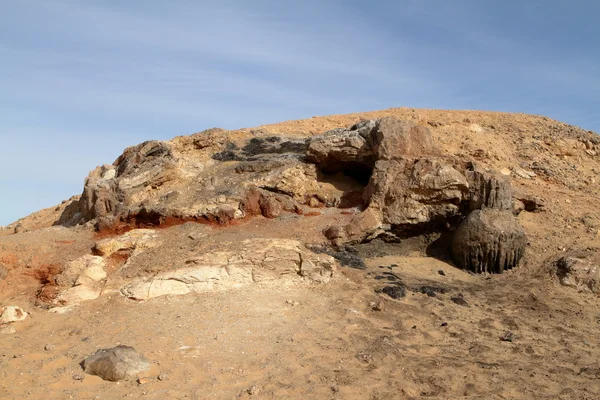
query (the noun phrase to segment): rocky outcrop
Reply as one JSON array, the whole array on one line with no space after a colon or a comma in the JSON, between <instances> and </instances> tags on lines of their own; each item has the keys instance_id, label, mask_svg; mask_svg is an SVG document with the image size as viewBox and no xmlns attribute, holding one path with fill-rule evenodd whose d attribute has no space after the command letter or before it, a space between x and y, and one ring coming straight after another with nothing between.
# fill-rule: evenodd
<instances>
[{"instance_id":1,"label":"rocky outcrop","mask_svg":"<svg viewBox=\"0 0 600 400\"><path fill-rule=\"evenodd\" d=\"M477 273L499 273L517 266L525 251L527 239L524 231L510 210L504 210L486 208L474 211L458 226L454 236L451 247L452 256L455 264L462 268Z\"/></svg>"},{"instance_id":2,"label":"rocky outcrop","mask_svg":"<svg viewBox=\"0 0 600 400\"><path fill-rule=\"evenodd\" d=\"M150 369L150 362L145 356L139 353L131 346L119 345L117 347L99 350L94 354L86 358L81 364L84 370L88 374L98 376L104 380L113 382L123 380L132 377L139 373Z\"/></svg>"},{"instance_id":3,"label":"rocky outcrop","mask_svg":"<svg viewBox=\"0 0 600 400\"><path fill-rule=\"evenodd\" d=\"M177 266L151 277L139 277L121 289L122 294L132 299L143 300L166 295L178 295L236 288L255 283L277 281L293 283L303 280L322 283L328 282L333 274L335 262L329 255L316 254L302 246L298 241L274 239L256 239L229 246L224 243L222 247L231 249L203 254L187 259L183 265Z\"/></svg>"},{"instance_id":4,"label":"rocky outcrop","mask_svg":"<svg viewBox=\"0 0 600 400\"><path fill-rule=\"evenodd\" d=\"M463 163L443 154L436 146L429 129L411 122L387 117L377 120L362 121L346 129L335 129L307 139L298 139L273 136L255 137L243 143L230 141L225 131L211 130L193 136L186 149L181 148L182 139L171 142L150 141L127 149L113 164L97 168L89 176L79 203L79 212L68 216L70 223L94 220L99 230L112 230L154 227L188 221L228 224L235 220L261 215L267 218L278 218L286 213L307 214L305 208L334 207L357 207L361 212L346 226L331 226L327 234L334 244L357 243L388 233L394 239L454 227L471 212L486 209L520 211L507 179L469 163ZM115 251L101 249L109 244L98 243L96 254L107 255ZM190 158L180 156L194 151L205 155ZM136 247L134 243L116 245L122 249ZM126 241L135 239L122 237Z\"/></svg>"}]
</instances>

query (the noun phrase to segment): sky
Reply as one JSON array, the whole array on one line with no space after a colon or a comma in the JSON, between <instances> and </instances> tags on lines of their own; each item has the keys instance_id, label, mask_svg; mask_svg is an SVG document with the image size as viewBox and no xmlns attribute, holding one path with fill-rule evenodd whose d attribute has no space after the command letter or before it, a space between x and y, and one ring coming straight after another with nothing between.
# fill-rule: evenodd
<instances>
[{"instance_id":1,"label":"sky","mask_svg":"<svg viewBox=\"0 0 600 400\"><path fill-rule=\"evenodd\" d=\"M160 0L0 0L0 226L45 207L50 207L82 191L85 176L98 165L112 163L126 147L151 139L166 139L215 127L231 129L315 116L399 107L494 110L540 114L600 133L600 2L596 0L503 0L305 0L301 1L261 0Z\"/></svg>"}]
</instances>

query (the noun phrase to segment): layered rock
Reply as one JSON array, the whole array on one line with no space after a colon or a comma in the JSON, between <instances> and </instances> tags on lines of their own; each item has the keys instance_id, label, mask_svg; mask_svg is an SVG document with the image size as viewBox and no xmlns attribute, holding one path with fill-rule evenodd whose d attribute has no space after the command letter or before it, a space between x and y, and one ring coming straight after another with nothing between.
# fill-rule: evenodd
<instances>
[{"instance_id":1,"label":"layered rock","mask_svg":"<svg viewBox=\"0 0 600 400\"><path fill-rule=\"evenodd\" d=\"M412 159L403 158L395 160L380 161L376 163L373 175L364 195L370 202L370 208L380 211L383 224L400 225L413 225L445 220L460 213L460 205L469 192L469 185L464 175L442 160L434 158L426 158Z\"/></svg>"},{"instance_id":2,"label":"layered rock","mask_svg":"<svg viewBox=\"0 0 600 400\"><path fill-rule=\"evenodd\" d=\"M297 282L303 279L312 282L327 283L333 275L335 260L328 255L316 254L304 248L297 240L257 239L255 240L246 240L234 246L229 246L230 250L212 252L187 259L183 265L175 267L151 277L139 277L121 289L122 294L132 299L143 300L166 295L178 295L236 288L255 283L261 283L279 280L283 282ZM223 243L224 248L229 247Z\"/></svg>"}]
</instances>

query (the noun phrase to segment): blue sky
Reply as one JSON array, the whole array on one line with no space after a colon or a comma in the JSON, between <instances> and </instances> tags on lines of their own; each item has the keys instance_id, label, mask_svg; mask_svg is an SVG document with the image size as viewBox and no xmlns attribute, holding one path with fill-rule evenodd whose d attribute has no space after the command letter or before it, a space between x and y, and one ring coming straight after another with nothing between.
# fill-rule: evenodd
<instances>
[{"instance_id":1,"label":"blue sky","mask_svg":"<svg viewBox=\"0 0 600 400\"><path fill-rule=\"evenodd\" d=\"M81 191L86 174L97 165L113 162L125 147L150 139L167 139L213 127L236 128L314 116L405 106L448 109L479 109L543 114L600 133L600 2L593 0L564 1L398 0L393 1L323 0L285 1L101 0L0 0L0 225L4 225L38 209L51 206Z\"/></svg>"}]
</instances>

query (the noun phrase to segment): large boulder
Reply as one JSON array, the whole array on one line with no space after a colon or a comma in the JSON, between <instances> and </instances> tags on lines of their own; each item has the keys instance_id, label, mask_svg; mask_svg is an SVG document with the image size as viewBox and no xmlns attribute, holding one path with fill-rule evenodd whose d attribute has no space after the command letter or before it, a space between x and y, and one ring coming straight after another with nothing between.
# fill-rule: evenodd
<instances>
[{"instance_id":1,"label":"large boulder","mask_svg":"<svg viewBox=\"0 0 600 400\"><path fill-rule=\"evenodd\" d=\"M101 378L108 381L118 381L133 377L139 373L150 369L150 362L145 356L139 353L131 346L119 345L117 347L99 350L94 354L86 358L82 363L82 367L87 374L99 376Z\"/></svg>"},{"instance_id":2,"label":"large boulder","mask_svg":"<svg viewBox=\"0 0 600 400\"><path fill-rule=\"evenodd\" d=\"M502 210L486 208L471 212L467 218L463 220L455 231L451 247L452 256L455 264L461 268L478 273L501 273L506 270L516 267L524 253L527 243L527 238L523 229L510 210Z\"/></svg>"}]
</instances>

